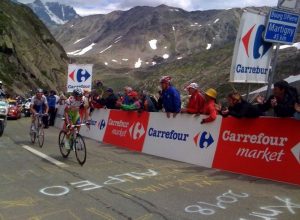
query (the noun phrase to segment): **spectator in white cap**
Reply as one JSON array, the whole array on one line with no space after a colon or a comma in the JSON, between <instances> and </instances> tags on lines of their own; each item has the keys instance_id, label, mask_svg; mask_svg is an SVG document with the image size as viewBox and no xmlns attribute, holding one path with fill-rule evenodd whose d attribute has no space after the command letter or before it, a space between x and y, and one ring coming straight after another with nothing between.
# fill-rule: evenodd
<instances>
[{"instance_id":1,"label":"spectator in white cap","mask_svg":"<svg viewBox=\"0 0 300 220\"><path fill-rule=\"evenodd\" d=\"M181 113L199 114L203 112L203 108L205 104L205 100L204 96L200 93L198 89L199 87L197 83L190 83L185 89L189 94L190 96L189 101L186 108L181 109Z\"/></svg>"}]
</instances>

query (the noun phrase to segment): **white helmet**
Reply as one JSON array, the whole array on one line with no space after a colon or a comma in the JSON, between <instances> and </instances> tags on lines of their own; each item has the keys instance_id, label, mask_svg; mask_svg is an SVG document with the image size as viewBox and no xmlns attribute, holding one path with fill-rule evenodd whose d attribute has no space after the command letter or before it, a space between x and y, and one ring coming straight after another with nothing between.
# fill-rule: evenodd
<instances>
[{"instance_id":1,"label":"white helmet","mask_svg":"<svg viewBox=\"0 0 300 220\"><path fill-rule=\"evenodd\" d=\"M172 78L169 76L162 76L160 80L160 83L170 83Z\"/></svg>"},{"instance_id":2,"label":"white helmet","mask_svg":"<svg viewBox=\"0 0 300 220\"><path fill-rule=\"evenodd\" d=\"M199 87L197 83L191 83L185 88L188 89L189 88L198 89Z\"/></svg>"}]
</instances>

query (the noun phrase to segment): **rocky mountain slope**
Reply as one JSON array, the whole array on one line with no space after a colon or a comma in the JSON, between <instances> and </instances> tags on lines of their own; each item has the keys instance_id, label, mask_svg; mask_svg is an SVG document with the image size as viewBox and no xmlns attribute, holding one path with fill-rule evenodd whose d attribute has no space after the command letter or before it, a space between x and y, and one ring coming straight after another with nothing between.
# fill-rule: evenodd
<instances>
[{"instance_id":1,"label":"rocky mountain slope","mask_svg":"<svg viewBox=\"0 0 300 220\"><path fill-rule=\"evenodd\" d=\"M89 57L111 68L142 68L179 59L195 53L203 52L234 41L238 27L239 21L242 11L241 9L219 10L200 11L188 12L178 8L169 7L165 5L161 5L157 7L138 6L126 11L115 11L106 15L96 15L75 19L60 27L53 32L57 40L63 45L69 56L76 57Z\"/></svg>"},{"instance_id":2,"label":"rocky mountain slope","mask_svg":"<svg viewBox=\"0 0 300 220\"><path fill-rule=\"evenodd\" d=\"M27 4L34 12L43 22L45 24L50 28L52 29L56 26L62 25L75 18L76 18L80 17L72 7L65 5L61 4L58 2L48 2L44 3L40 0L35 0L33 3Z\"/></svg>"},{"instance_id":3,"label":"rocky mountain slope","mask_svg":"<svg viewBox=\"0 0 300 220\"><path fill-rule=\"evenodd\" d=\"M157 7L136 7L128 11L116 11L106 15L95 15L73 20L58 29L54 33L57 39L65 48L74 61L84 63L94 63L94 78L102 80L105 85L121 90L124 85L131 85L139 89L143 88L154 93L160 88L158 81L161 75L170 75L174 78L173 82L182 92L185 85L192 81L198 82L203 90L209 87L216 87L222 97L234 88L246 93L247 87L243 84L232 84L228 82L234 44L241 15L244 9L215 10L188 12L181 9L161 5ZM292 74L300 74L300 58L297 48L292 47L280 50L279 57L278 73L275 79L281 79ZM270 8L253 8L267 13ZM252 85L253 89L262 85Z\"/></svg>"},{"instance_id":4,"label":"rocky mountain slope","mask_svg":"<svg viewBox=\"0 0 300 220\"><path fill-rule=\"evenodd\" d=\"M32 11L31 9L24 5L14 3L8 0L0 0L0 80L2 80L7 90L11 93L23 94L31 89L39 87L56 89L60 90L64 88L66 84L66 75L67 67L66 60L68 59L64 50L57 42L45 26Z\"/></svg>"}]
</instances>

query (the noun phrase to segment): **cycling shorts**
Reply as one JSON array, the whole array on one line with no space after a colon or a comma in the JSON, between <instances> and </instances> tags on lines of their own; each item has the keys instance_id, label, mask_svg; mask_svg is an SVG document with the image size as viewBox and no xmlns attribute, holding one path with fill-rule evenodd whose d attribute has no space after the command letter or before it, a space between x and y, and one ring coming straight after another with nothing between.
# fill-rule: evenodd
<instances>
[{"instance_id":1,"label":"cycling shorts","mask_svg":"<svg viewBox=\"0 0 300 220\"><path fill-rule=\"evenodd\" d=\"M38 113L43 114L41 113L45 113L45 109L46 109L44 105L33 105L33 109Z\"/></svg>"}]
</instances>

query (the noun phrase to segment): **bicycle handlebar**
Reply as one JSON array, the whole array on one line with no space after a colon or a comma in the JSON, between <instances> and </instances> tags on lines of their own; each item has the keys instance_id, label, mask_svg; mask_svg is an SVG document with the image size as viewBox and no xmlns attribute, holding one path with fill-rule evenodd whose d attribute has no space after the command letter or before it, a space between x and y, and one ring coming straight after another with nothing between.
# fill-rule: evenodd
<instances>
[{"instance_id":1,"label":"bicycle handlebar","mask_svg":"<svg viewBox=\"0 0 300 220\"><path fill-rule=\"evenodd\" d=\"M38 117L46 116L49 114L47 113L35 113L35 116L40 116Z\"/></svg>"},{"instance_id":2,"label":"bicycle handlebar","mask_svg":"<svg viewBox=\"0 0 300 220\"><path fill-rule=\"evenodd\" d=\"M78 127L80 127L85 125L87 124L78 124L76 125L71 125L71 128Z\"/></svg>"}]
</instances>

